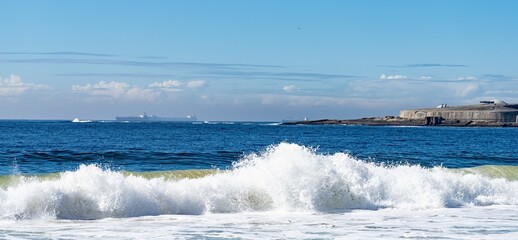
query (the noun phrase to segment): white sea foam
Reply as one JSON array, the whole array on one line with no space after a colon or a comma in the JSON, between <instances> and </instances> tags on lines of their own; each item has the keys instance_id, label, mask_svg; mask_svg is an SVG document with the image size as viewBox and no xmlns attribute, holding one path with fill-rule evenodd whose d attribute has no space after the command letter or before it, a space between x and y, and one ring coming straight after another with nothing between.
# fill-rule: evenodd
<instances>
[{"instance_id":1,"label":"white sea foam","mask_svg":"<svg viewBox=\"0 0 518 240\"><path fill-rule=\"evenodd\" d=\"M74 123L89 123L93 121L90 120L80 120L79 118L75 118L71 121Z\"/></svg>"},{"instance_id":2,"label":"white sea foam","mask_svg":"<svg viewBox=\"0 0 518 240\"><path fill-rule=\"evenodd\" d=\"M262 124L260 125L273 126L279 126L283 124L280 122L275 122L273 123L268 123Z\"/></svg>"},{"instance_id":3,"label":"white sea foam","mask_svg":"<svg viewBox=\"0 0 518 240\"><path fill-rule=\"evenodd\" d=\"M294 144L283 143L270 147L262 153L249 155L235 164L233 170L220 172L203 178L173 180L162 178L147 179L139 176L128 176L116 171L105 170L93 165L83 165L76 171L62 173L59 178L47 180L37 179L23 179L0 190L0 216L4 219L31 219L44 218L73 219L97 219L111 217L129 217L174 214L195 215L209 213L232 213L266 211L285 212L345 212L351 209L371 209L392 208L406 210L467 207L494 205L518 205L518 182L491 178L476 174L461 174L440 167L428 169L417 166L381 166L356 159L346 153L318 154L309 148Z\"/></svg>"}]
</instances>

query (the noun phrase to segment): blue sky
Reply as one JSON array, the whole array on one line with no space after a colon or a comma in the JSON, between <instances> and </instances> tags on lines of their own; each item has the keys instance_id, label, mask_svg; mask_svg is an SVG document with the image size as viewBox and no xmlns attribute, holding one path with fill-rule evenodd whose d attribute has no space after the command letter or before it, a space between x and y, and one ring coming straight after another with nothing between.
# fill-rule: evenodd
<instances>
[{"instance_id":1,"label":"blue sky","mask_svg":"<svg viewBox=\"0 0 518 240\"><path fill-rule=\"evenodd\" d=\"M0 1L0 92L0 118L17 119L112 119L116 116L135 115L145 112L167 117L195 114L202 120L273 120L307 118L353 118L371 116L398 115L400 109L435 106L444 103L451 105L469 104L486 99L501 99L508 102L518 102L518 14L518 2L512 1L223 1Z\"/></svg>"}]
</instances>

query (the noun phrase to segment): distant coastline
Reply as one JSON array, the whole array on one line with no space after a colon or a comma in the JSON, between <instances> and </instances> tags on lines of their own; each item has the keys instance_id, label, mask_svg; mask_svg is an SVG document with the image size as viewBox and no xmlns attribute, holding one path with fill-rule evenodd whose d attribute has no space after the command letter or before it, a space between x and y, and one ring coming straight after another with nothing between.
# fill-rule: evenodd
<instances>
[{"instance_id":1,"label":"distant coastline","mask_svg":"<svg viewBox=\"0 0 518 240\"><path fill-rule=\"evenodd\" d=\"M348 119L344 120L334 119L325 119L304 121L286 122L282 123L282 125L352 125L375 126L434 126L457 127L518 127L517 123L489 122L475 122L471 121L465 122L454 122L444 123L432 125L426 124L423 120L403 119L398 117L390 116L385 117L376 117L356 119Z\"/></svg>"},{"instance_id":2,"label":"distant coastline","mask_svg":"<svg viewBox=\"0 0 518 240\"><path fill-rule=\"evenodd\" d=\"M446 104L442 104L434 108L426 108L406 110L401 110L399 116L372 117L368 118L354 119L347 120L325 119L306 121L296 121L283 123L283 125L296 125L300 124L309 125L355 125L378 126L439 126L462 127L518 127L518 104L511 104L498 100L491 100L487 101L480 101L480 104L457 106L449 106Z\"/></svg>"}]
</instances>

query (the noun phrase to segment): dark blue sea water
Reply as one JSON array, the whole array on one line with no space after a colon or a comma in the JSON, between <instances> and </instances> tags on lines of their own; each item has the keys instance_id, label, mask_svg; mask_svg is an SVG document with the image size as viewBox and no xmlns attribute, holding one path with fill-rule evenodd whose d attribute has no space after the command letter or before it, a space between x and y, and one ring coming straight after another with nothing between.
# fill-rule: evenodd
<instances>
[{"instance_id":1,"label":"dark blue sea water","mask_svg":"<svg viewBox=\"0 0 518 240\"><path fill-rule=\"evenodd\" d=\"M396 165L405 164L419 165L427 167L442 166L449 168L460 168L487 165L518 165L518 128L461 128L439 127L379 127L357 126L285 126L268 123L251 123L243 122L227 123L179 123L175 122L149 123L96 122L82 123L73 123L69 121L14 121L2 120L0 124L0 175L49 173L76 170L80 164L95 164L112 169L130 171L161 171L185 169L196 169L227 168L247 154L262 152L270 146L283 142L294 143L308 147L315 148L318 153L329 154L340 152L347 152L359 159Z\"/></svg>"},{"instance_id":2,"label":"dark blue sea water","mask_svg":"<svg viewBox=\"0 0 518 240\"><path fill-rule=\"evenodd\" d=\"M148 238L165 239L231 238L242 239L320 239L365 238L369 239L422 238L461 239L465 238L514 239L518 231L518 128L380 127L354 126L286 126L269 123L222 122L218 123L146 123L43 121L5 121L0 121L0 239L22 238L27 239L144 239Z\"/></svg>"}]
</instances>

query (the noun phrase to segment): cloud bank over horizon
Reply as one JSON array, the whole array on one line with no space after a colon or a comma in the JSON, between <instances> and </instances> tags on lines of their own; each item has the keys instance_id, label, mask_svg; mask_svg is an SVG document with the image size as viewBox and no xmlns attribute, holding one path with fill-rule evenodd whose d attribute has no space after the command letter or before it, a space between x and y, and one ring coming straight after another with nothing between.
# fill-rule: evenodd
<instances>
[{"instance_id":1,"label":"cloud bank over horizon","mask_svg":"<svg viewBox=\"0 0 518 240\"><path fill-rule=\"evenodd\" d=\"M487 99L501 99L508 102L518 102L516 91L508 90L518 88L518 81L514 81L515 77L486 74L476 77L461 77L443 80L428 76L418 76L412 77L400 74L389 75L382 73L378 78L366 79L350 79L344 83L332 83L332 90L322 84L319 88L308 89L294 85L279 85L279 90L271 92L250 88L235 92L233 87L222 88L217 81L210 84L205 80L183 80L143 81L137 84L121 81L102 81L80 84L72 84L68 90L46 85L24 82L20 76L13 74L0 80L0 100L17 98L19 103L23 103L22 99L45 99L46 103L60 102L64 110L79 105L84 109L89 109L90 118L99 119L110 119L116 114L131 114L154 109L162 115L184 115L197 113L202 119L243 120L273 120L285 118L282 112L320 118L348 118L387 115L396 115L399 110L404 108L433 106L440 103L457 104L468 104ZM263 109L262 117L249 118L243 115L243 109L252 106L258 109ZM340 109L355 110L355 115L345 111L333 113L329 110L320 114L318 109ZM214 109L222 109L227 113L227 117L215 117L205 113L215 113ZM502 84L496 85L487 79L498 78L504 80ZM129 110L136 105L141 106L142 111ZM93 109L101 110L102 114L96 113ZM64 114L66 118L76 117ZM37 94L45 91L45 95ZM53 99L47 98L54 95ZM304 113L298 113L303 109Z\"/></svg>"}]
</instances>

